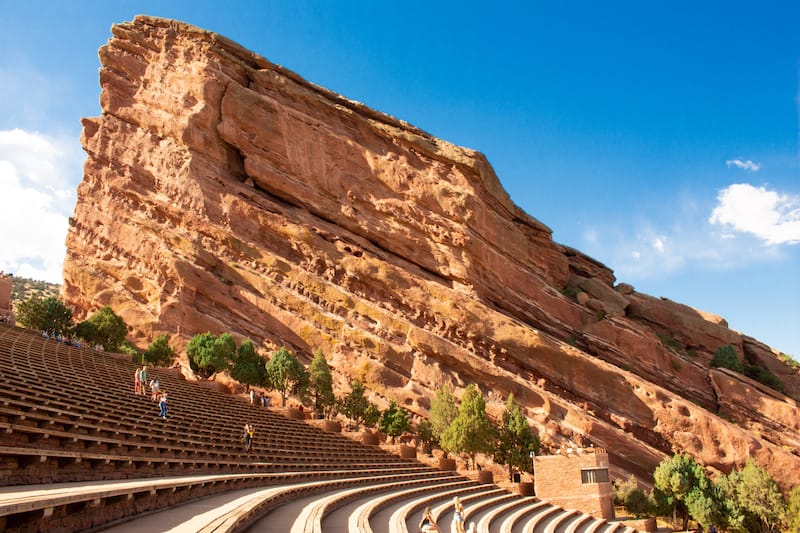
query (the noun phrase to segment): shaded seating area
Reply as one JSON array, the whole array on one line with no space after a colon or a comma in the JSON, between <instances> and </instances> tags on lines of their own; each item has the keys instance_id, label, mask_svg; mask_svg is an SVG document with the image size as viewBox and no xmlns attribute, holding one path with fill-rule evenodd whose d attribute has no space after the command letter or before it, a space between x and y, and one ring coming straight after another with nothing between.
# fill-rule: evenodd
<instances>
[{"instance_id":1,"label":"shaded seating area","mask_svg":"<svg viewBox=\"0 0 800 533\"><path fill-rule=\"evenodd\" d=\"M237 531L267 519L275 531L323 531L341 526L350 531L414 531L423 506L430 505L448 526L447 511L454 494L463 498L468 521L480 521L480 531L509 530L535 523L536 532L554 522L534 511L551 507L559 529L610 531L617 525L599 521L477 482L387 453L379 447L362 445L338 433L325 432L304 421L291 419L276 412L184 379L175 369L148 369L149 377L157 377L170 402L168 419L158 418L159 408L148 396L133 394L134 365L127 357L71 346L18 327L0 324L0 529L11 531L78 530L116 524L162 509L171 510L201 498L219 498L219 504L192 519L191 529L199 531ZM241 441L242 427L247 421L257 428L251 451L246 452Z\"/></svg>"}]
</instances>

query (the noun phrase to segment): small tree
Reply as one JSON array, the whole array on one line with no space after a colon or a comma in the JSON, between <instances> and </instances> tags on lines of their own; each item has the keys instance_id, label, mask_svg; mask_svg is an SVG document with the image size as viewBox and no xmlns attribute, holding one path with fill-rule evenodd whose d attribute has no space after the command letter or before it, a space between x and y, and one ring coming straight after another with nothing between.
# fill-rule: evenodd
<instances>
[{"instance_id":1,"label":"small tree","mask_svg":"<svg viewBox=\"0 0 800 533\"><path fill-rule=\"evenodd\" d=\"M444 432L441 438L441 445L446 451L454 453L463 453L469 455L472 461L472 468L476 467L475 457L478 452L490 452L493 433L492 426L485 412L485 402L479 390L474 384L470 384L465 390L457 416Z\"/></svg>"},{"instance_id":2,"label":"small tree","mask_svg":"<svg viewBox=\"0 0 800 533\"><path fill-rule=\"evenodd\" d=\"M399 406L392 400L389 407L382 413L379 423L379 429L384 433L393 439L399 436L410 429L411 425L410 419L407 411L403 408Z\"/></svg>"},{"instance_id":3,"label":"small tree","mask_svg":"<svg viewBox=\"0 0 800 533\"><path fill-rule=\"evenodd\" d=\"M35 295L17 304L16 309L16 320L25 327L31 329L50 332L61 335L67 335L72 329L72 311L59 299L52 297L45 298Z\"/></svg>"},{"instance_id":4,"label":"small tree","mask_svg":"<svg viewBox=\"0 0 800 533\"><path fill-rule=\"evenodd\" d=\"M257 353L254 343L249 339L245 339L238 348L236 356L230 371L232 378L244 384L248 387L253 386L263 385L267 382L266 359Z\"/></svg>"},{"instance_id":5,"label":"small tree","mask_svg":"<svg viewBox=\"0 0 800 533\"><path fill-rule=\"evenodd\" d=\"M364 413L363 422L366 427L371 428L375 428L379 421L381 417L381 413L379 409L372 402L368 402Z\"/></svg>"},{"instance_id":6,"label":"small tree","mask_svg":"<svg viewBox=\"0 0 800 533\"><path fill-rule=\"evenodd\" d=\"M170 364L174 356L174 351L169 344L169 337L165 332L149 345L143 354L144 361L158 366L166 366Z\"/></svg>"},{"instance_id":7,"label":"small tree","mask_svg":"<svg viewBox=\"0 0 800 533\"><path fill-rule=\"evenodd\" d=\"M422 420L417 426L417 434L421 443L422 443L424 452L430 456L432 453L432 449L435 439L431 423L427 420Z\"/></svg>"},{"instance_id":8,"label":"small tree","mask_svg":"<svg viewBox=\"0 0 800 533\"><path fill-rule=\"evenodd\" d=\"M730 344L719 347L714 354L711 363L711 367L723 367L740 373L744 373L744 367L734 346Z\"/></svg>"},{"instance_id":9,"label":"small tree","mask_svg":"<svg viewBox=\"0 0 800 533\"><path fill-rule=\"evenodd\" d=\"M267 385L270 389L278 391L281 397L281 407L285 406L285 401L287 396L290 391L296 391L302 398L305 394L308 383L308 374L302 363L283 346L278 351L273 354L266 364Z\"/></svg>"},{"instance_id":10,"label":"small tree","mask_svg":"<svg viewBox=\"0 0 800 533\"><path fill-rule=\"evenodd\" d=\"M365 390L362 383L354 380L351 384L351 389L350 393L343 397L338 402L338 410L355 424L356 430L364 421L368 406L371 405L365 396Z\"/></svg>"},{"instance_id":11,"label":"small tree","mask_svg":"<svg viewBox=\"0 0 800 533\"><path fill-rule=\"evenodd\" d=\"M655 485L655 490L661 494L660 499L668 505L675 518L681 518L683 525L683 530L687 530L690 514L690 507L698 514L703 514L702 519L707 515L713 518L713 513L702 510L710 504L711 499L709 495L711 483L703 468L689 455L676 455L672 458L666 459L659 464L654 473ZM712 524L702 524L707 527Z\"/></svg>"},{"instance_id":12,"label":"small tree","mask_svg":"<svg viewBox=\"0 0 800 533\"><path fill-rule=\"evenodd\" d=\"M105 306L85 320L86 324L82 323L76 328L80 335L91 335L93 338L84 337L87 341L102 344L105 350L115 352L119 351L127 335L127 326L122 318L114 312L110 306Z\"/></svg>"},{"instance_id":13,"label":"small tree","mask_svg":"<svg viewBox=\"0 0 800 533\"><path fill-rule=\"evenodd\" d=\"M787 524L787 533L800 533L800 486L795 486L790 492L786 510Z\"/></svg>"},{"instance_id":14,"label":"small tree","mask_svg":"<svg viewBox=\"0 0 800 533\"><path fill-rule=\"evenodd\" d=\"M194 372L206 378L217 372L227 370L235 357L236 351L236 346L231 335L226 333L217 337L207 331L206 333L195 335L190 341L186 349L189 360L190 366Z\"/></svg>"},{"instance_id":15,"label":"small tree","mask_svg":"<svg viewBox=\"0 0 800 533\"><path fill-rule=\"evenodd\" d=\"M520 410L520 406L516 403L512 394L510 394L507 401L502 425L499 429L494 448L493 456L496 463L508 465L509 480L513 478L513 469L516 468L520 470L529 472L532 468L530 456L530 452L539 453L540 444L538 437L532 432L527 420Z\"/></svg>"},{"instance_id":16,"label":"small tree","mask_svg":"<svg viewBox=\"0 0 800 533\"><path fill-rule=\"evenodd\" d=\"M754 530L769 532L780 531L786 515L786 503L777 484L767 471L756 464L752 459L748 459L741 470L731 472L727 477L726 483L719 483L726 500L732 500L734 511L734 517L740 518L733 525L741 525L750 532Z\"/></svg>"},{"instance_id":17,"label":"small tree","mask_svg":"<svg viewBox=\"0 0 800 533\"><path fill-rule=\"evenodd\" d=\"M329 366L322 351L317 349L309 367L309 389L312 395L315 409L328 419L335 414L336 399L334 395L332 383L332 377Z\"/></svg>"},{"instance_id":18,"label":"small tree","mask_svg":"<svg viewBox=\"0 0 800 533\"><path fill-rule=\"evenodd\" d=\"M458 409L455 398L449 386L445 384L436 390L435 397L431 400L430 415L430 421L434 437L440 442L443 434L451 424L458 414Z\"/></svg>"},{"instance_id":19,"label":"small tree","mask_svg":"<svg viewBox=\"0 0 800 533\"><path fill-rule=\"evenodd\" d=\"M613 486L614 501L615 505L624 506L628 512L639 518L648 516L654 512L653 503L646 493L638 486L635 476L632 473L627 480L618 479L614 481Z\"/></svg>"}]
</instances>

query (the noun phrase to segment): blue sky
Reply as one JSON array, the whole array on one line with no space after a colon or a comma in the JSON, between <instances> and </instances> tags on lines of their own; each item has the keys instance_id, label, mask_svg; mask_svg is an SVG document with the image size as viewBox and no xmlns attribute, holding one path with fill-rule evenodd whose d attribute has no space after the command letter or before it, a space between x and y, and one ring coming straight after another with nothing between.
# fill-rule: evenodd
<instances>
[{"instance_id":1,"label":"blue sky","mask_svg":"<svg viewBox=\"0 0 800 533\"><path fill-rule=\"evenodd\" d=\"M0 211L0 226L15 230L0 233L0 270L59 282L68 216L72 213L84 155L79 146L80 117L99 115L98 49L110 36L110 26L141 13L179 19L222 34L314 82L409 122L441 138L485 153L514 202L553 229L555 240L582 250L612 267L618 278L653 296L664 296L725 317L731 326L798 358L800 354L800 166L798 156L798 76L800 65L800 2L515 2L493 5L487 3L275 1L49 2L0 0L0 190L6 203Z\"/></svg>"}]
</instances>

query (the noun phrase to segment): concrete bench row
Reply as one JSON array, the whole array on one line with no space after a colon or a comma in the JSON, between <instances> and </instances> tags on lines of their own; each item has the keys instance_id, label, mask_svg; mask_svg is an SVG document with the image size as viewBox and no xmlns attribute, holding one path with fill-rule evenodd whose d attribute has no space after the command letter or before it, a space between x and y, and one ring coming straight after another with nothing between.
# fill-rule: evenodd
<instances>
[{"instance_id":1,"label":"concrete bench row","mask_svg":"<svg viewBox=\"0 0 800 533\"><path fill-rule=\"evenodd\" d=\"M303 532L320 531L332 520L351 531L369 531L380 522L387 521L391 532L416 531L417 515L425 505L434 506L434 513L445 521L450 512L452 495L459 494L464 502L466 519L478 521L480 530L516 531L523 522L528 531L587 531L590 525L597 532L607 533L608 524L527 499L392 455L374 446L363 446L337 433L325 433L302 421L292 420L236 397L189 382L169 369L150 370L170 396L170 419L157 419L155 406L148 397L133 395L134 363L120 357L72 347L18 328L0 325L0 483L58 482L68 479L94 479L94 482L0 487L0 531L80 530L213 494L225 493L230 499L218 508L195 515L184 527L194 531L236 531L290 508L292 516L279 524L269 524L272 530ZM239 439L244 421L257 425L256 443L250 455L244 453Z\"/></svg>"}]
</instances>

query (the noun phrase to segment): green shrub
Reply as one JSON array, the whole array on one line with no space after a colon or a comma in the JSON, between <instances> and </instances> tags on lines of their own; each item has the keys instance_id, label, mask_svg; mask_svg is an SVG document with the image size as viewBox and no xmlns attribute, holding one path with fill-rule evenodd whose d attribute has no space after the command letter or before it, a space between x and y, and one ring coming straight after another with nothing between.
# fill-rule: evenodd
<instances>
[{"instance_id":1,"label":"green shrub","mask_svg":"<svg viewBox=\"0 0 800 533\"><path fill-rule=\"evenodd\" d=\"M170 345L169 347L169 337L165 332L149 345L143 354L143 358L145 362L153 364L157 366L168 366L171 362L174 355L174 351Z\"/></svg>"},{"instance_id":2,"label":"green shrub","mask_svg":"<svg viewBox=\"0 0 800 533\"><path fill-rule=\"evenodd\" d=\"M16 320L25 327L33 330L50 332L61 335L68 335L72 328L72 311L60 300L54 297L42 298L37 294L19 303L16 307Z\"/></svg>"},{"instance_id":3,"label":"green shrub","mask_svg":"<svg viewBox=\"0 0 800 533\"><path fill-rule=\"evenodd\" d=\"M790 355L782 352L779 354L779 358L786 364L794 369L800 369L800 363Z\"/></svg>"},{"instance_id":4,"label":"green shrub","mask_svg":"<svg viewBox=\"0 0 800 533\"><path fill-rule=\"evenodd\" d=\"M577 340L575 336L573 335L569 335L565 341L569 346L576 347L577 345Z\"/></svg>"},{"instance_id":5,"label":"green shrub","mask_svg":"<svg viewBox=\"0 0 800 533\"><path fill-rule=\"evenodd\" d=\"M577 300L577 296L581 291L578 287L569 285L561 289L561 293L575 302Z\"/></svg>"},{"instance_id":6,"label":"green shrub","mask_svg":"<svg viewBox=\"0 0 800 533\"><path fill-rule=\"evenodd\" d=\"M777 376L767 369L759 365L748 365L745 369L745 375L771 388L780 392L783 392L784 388L784 384Z\"/></svg>"},{"instance_id":7,"label":"green shrub","mask_svg":"<svg viewBox=\"0 0 800 533\"><path fill-rule=\"evenodd\" d=\"M720 367L729 369L740 373L744 373L744 366L740 360L737 352L733 345L729 344L724 346L719 347L715 352L711 362L711 367Z\"/></svg>"}]
</instances>

